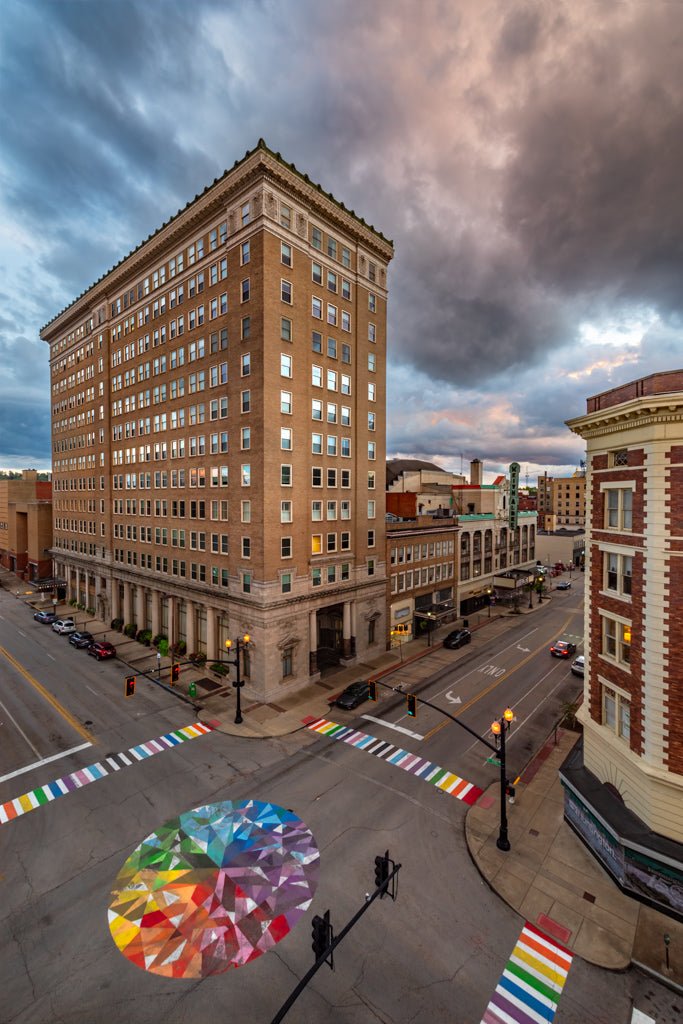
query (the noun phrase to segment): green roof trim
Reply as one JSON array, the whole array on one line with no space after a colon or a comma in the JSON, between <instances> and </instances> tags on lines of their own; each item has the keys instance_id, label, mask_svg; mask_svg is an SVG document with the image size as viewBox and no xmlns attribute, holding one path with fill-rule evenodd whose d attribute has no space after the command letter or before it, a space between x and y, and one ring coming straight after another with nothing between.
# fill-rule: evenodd
<instances>
[{"instance_id":1,"label":"green roof trim","mask_svg":"<svg viewBox=\"0 0 683 1024\"><path fill-rule=\"evenodd\" d=\"M128 259L137 252L209 191L258 151L266 152L281 164L308 184L316 188L344 212L355 218L361 224L393 248L393 240L389 239L352 210L350 210L330 193L325 191L320 184L313 183L308 175L299 171L294 164L283 159L280 153L270 149L263 138L259 138L255 148L246 152L243 158L236 160L231 168L227 169L200 193L186 203L184 208L180 209L157 229L150 234L125 256L105 272L94 282L84 290L40 329L40 335L53 323Z\"/></svg>"}]
</instances>

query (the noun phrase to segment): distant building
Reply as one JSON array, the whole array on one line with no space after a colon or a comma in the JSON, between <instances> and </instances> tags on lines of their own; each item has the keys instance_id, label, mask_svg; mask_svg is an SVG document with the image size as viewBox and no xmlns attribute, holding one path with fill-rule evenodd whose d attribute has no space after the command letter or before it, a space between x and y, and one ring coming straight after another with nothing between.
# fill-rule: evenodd
<instances>
[{"instance_id":1,"label":"distant building","mask_svg":"<svg viewBox=\"0 0 683 1024\"><path fill-rule=\"evenodd\" d=\"M587 513L584 702L579 716L583 726L583 749L578 748L563 766L561 776L565 789L565 817L625 891L683 919L683 648L681 641L683 609L683 370L655 374L587 399L587 414L568 421L568 426L587 442Z\"/></svg>"},{"instance_id":2,"label":"distant building","mask_svg":"<svg viewBox=\"0 0 683 1024\"><path fill-rule=\"evenodd\" d=\"M457 522L451 517L439 517L432 515L386 523L387 560L389 580L389 605L388 622L394 643L412 639L429 630L434 625L457 617L455 591L457 584Z\"/></svg>"},{"instance_id":3,"label":"distant building","mask_svg":"<svg viewBox=\"0 0 683 1024\"><path fill-rule=\"evenodd\" d=\"M546 474L538 477L537 499L538 529L551 532L561 529L584 529L586 516L585 471L581 470L568 477L550 477Z\"/></svg>"},{"instance_id":4,"label":"distant building","mask_svg":"<svg viewBox=\"0 0 683 1024\"><path fill-rule=\"evenodd\" d=\"M52 542L52 485L50 481L40 481L36 470L24 470L20 479L0 479L0 564L11 571L23 574L25 579L34 580L52 575L52 560L50 554Z\"/></svg>"}]
</instances>

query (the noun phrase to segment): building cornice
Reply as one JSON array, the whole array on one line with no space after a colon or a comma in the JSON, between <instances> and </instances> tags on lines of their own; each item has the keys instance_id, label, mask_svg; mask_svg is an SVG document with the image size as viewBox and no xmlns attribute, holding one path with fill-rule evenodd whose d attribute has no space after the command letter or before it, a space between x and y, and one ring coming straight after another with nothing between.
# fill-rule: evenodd
<instances>
[{"instance_id":1,"label":"building cornice","mask_svg":"<svg viewBox=\"0 0 683 1024\"><path fill-rule=\"evenodd\" d=\"M683 393L672 393L666 395L633 400L614 407L601 410L565 421L570 430L584 438L594 438L658 424L683 423Z\"/></svg>"}]
</instances>

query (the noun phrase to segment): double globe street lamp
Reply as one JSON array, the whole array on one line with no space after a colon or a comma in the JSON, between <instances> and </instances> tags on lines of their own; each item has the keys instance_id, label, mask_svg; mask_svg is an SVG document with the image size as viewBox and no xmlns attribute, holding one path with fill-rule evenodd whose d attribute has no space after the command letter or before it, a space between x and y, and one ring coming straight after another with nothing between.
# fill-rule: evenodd
<instances>
[{"instance_id":1,"label":"double globe street lamp","mask_svg":"<svg viewBox=\"0 0 683 1024\"><path fill-rule=\"evenodd\" d=\"M239 637L234 641L228 638L225 642L226 649L229 654L234 646L235 650L235 659L225 659L227 664L235 665L236 670L236 680L233 684L237 691L235 724L241 724L243 721L241 710L241 689L243 685L240 672L241 666L241 652L248 648L250 643L250 635L246 633L241 637Z\"/></svg>"}]
</instances>

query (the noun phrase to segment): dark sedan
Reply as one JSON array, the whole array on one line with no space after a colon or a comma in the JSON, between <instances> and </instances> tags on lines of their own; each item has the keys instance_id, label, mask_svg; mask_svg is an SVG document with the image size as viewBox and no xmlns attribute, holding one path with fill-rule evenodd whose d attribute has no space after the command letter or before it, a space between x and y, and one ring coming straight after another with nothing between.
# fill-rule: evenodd
<instances>
[{"instance_id":1,"label":"dark sedan","mask_svg":"<svg viewBox=\"0 0 683 1024\"><path fill-rule=\"evenodd\" d=\"M39 611L34 614L33 618L38 622L45 624L52 624L57 621L58 616L54 612L46 611Z\"/></svg>"},{"instance_id":2,"label":"dark sedan","mask_svg":"<svg viewBox=\"0 0 683 1024\"><path fill-rule=\"evenodd\" d=\"M566 580L560 581L557 585L556 590L567 590L571 588L571 581Z\"/></svg>"},{"instance_id":3,"label":"dark sedan","mask_svg":"<svg viewBox=\"0 0 683 1024\"><path fill-rule=\"evenodd\" d=\"M94 641L94 638L92 634L86 631L79 631L81 632L76 632L70 635L68 639L70 644L78 648L89 648Z\"/></svg>"},{"instance_id":4,"label":"dark sedan","mask_svg":"<svg viewBox=\"0 0 683 1024\"><path fill-rule=\"evenodd\" d=\"M576 652L576 647L575 643L559 640L549 649L552 656L563 658L568 658Z\"/></svg>"},{"instance_id":5,"label":"dark sedan","mask_svg":"<svg viewBox=\"0 0 683 1024\"><path fill-rule=\"evenodd\" d=\"M359 681L349 685L341 694L336 697L332 703L337 707L348 710L353 709L368 699L370 690L368 683L365 681Z\"/></svg>"},{"instance_id":6,"label":"dark sedan","mask_svg":"<svg viewBox=\"0 0 683 1024\"><path fill-rule=\"evenodd\" d=\"M104 641L93 641L87 649L87 653L99 660L107 658L111 658L116 656L116 649L111 643Z\"/></svg>"},{"instance_id":7,"label":"dark sedan","mask_svg":"<svg viewBox=\"0 0 683 1024\"><path fill-rule=\"evenodd\" d=\"M456 649L471 642L471 632L467 629L460 629L454 631L447 635L443 642L443 646L448 649Z\"/></svg>"}]
</instances>

